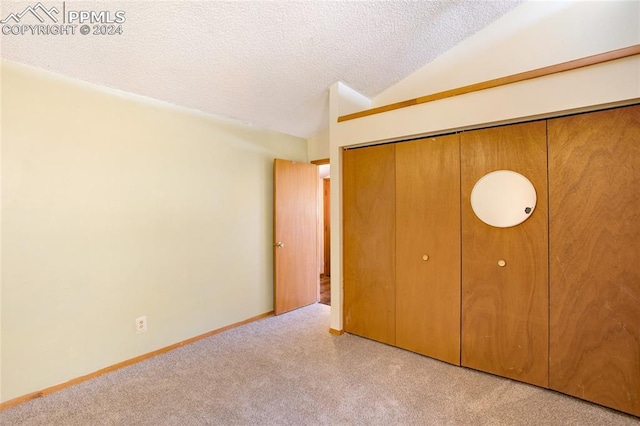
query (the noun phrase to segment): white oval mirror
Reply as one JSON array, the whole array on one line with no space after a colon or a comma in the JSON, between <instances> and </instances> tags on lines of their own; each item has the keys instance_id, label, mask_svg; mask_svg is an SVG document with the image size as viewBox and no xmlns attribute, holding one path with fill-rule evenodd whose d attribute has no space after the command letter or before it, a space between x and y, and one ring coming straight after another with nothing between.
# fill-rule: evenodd
<instances>
[{"instance_id":1,"label":"white oval mirror","mask_svg":"<svg viewBox=\"0 0 640 426\"><path fill-rule=\"evenodd\" d=\"M499 170L487 174L478 180L471 191L471 203L473 211L479 219L491 226L505 228L517 225L529 218L535 208L537 198L534 186L526 177L516 172L508 170Z\"/></svg>"}]
</instances>

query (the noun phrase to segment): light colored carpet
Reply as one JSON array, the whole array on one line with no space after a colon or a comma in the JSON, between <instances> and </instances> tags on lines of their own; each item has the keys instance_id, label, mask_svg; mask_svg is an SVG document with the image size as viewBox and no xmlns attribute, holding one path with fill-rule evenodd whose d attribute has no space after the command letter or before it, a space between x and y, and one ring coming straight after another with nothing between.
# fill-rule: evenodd
<instances>
[{"instance_id":1,"label":"light colored carpet","mask_svg":"<svg viewBox=\"0 0 640 426\"><path fill-rule=\"evenodd\" d=\"M340 425L640 425L640 419L553 392L475 371L453 366L405 351L351 335L333 336L328 333L330 308L325 305L315 304L278 317L272 317L231 330L98 378L1 412L0 425Z\"/></svg>"}]
</instances>

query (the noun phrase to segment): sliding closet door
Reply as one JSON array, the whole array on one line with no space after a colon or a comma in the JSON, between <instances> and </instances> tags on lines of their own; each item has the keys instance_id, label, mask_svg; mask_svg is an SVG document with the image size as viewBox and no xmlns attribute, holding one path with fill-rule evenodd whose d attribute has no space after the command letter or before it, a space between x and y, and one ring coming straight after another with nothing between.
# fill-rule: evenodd
<instances>
[{"instance_id":1,"label":"sliding closet door","mask_svg":"<svg viewBox=\"0 0 640 426\"><path fill-rule=\"evenodd\" d=\"M396 144L396 215L397 219L396 270L396 346L455 364L460 365L460 208L459 139L458 134Z\"/></svg>"},{"instance_id":2,"label":"sliding closet door","mask_svg":"<svg viewBox=\"0 0 640 426\"><path fill-rule=\"evenodd\" d=\"M395 145L382 145L343 151L343 195L343 241L344 329L348 332L389 344L395 344L395 260Z\"/></svg>"},{"instance_id":3,"label":"sliding closet door","mask_svg":"<svg viewBox=\"0 0 640 426\"><path fill-rule=\"evenodd\" d=\"M544 387L548 386L548 226L546 123L541 121L461 133L462 255L462 365ZM527 220L516 226L501 228L488 225L475 216L470 203L471 192L477 181L487 173L502 169L511 170L526 176L536 189L537 205Z\"/></svg>"},{"instance_id":4,"label":"sliding closet door","mask_svg":"<svg viewBox=\"0 0 640 426\"><path fill-rule=\"evenodd\" d=\"M629 107L549 120L550 234L550 388L640 416L640 106Z\"/></svg>"}]
</instances>

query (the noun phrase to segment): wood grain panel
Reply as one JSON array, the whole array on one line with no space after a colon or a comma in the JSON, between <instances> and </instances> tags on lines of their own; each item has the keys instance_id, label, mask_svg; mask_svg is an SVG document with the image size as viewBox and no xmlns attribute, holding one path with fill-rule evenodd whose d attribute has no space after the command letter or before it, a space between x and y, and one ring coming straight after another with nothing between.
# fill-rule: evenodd
<instances>
[{"instance_id":1,"label":"wood grain panel","mask_svg":"<svg viewBox=\"0 0 640 426\"><path fill-rule=\"evenodd\" d=\"M318 189L318 173L316 165L285 160L274 159L274 310L277 315L316 302L319 294L319 268L317 255ZM283 242L283 247L276 246L275 242Z\"/></svg>"},{"instance_id":2,"label":"wood grain panel","mask_svg":"<svg viewBox=\"0 0 640 426\"><path fill-rule=\"evenodd\" d=\"M460 365L460 168L459 135L451 135L401 143L396 145L396 215L397 219L396 270L396 345L400 347L454 364Z\"/></svg>"},{"instance_id":3,"label":"wood grain panel","mask_svg":"<svg viewBox=\"0 0 640 426\"><path fill-rule=\"evenodd\" d=\"M462 365L544 387L548 386L548 226L546 124L541 121L461 133L462 254ZM484 223L475 216L470 204L470 194L475 183L487 173L501 169L513 170L526 176L533 184L537 193L537 205L530 218L521 224L510 228L495 228ZM506 261L506 267L499 267L497 263L500 258Z\"/></svg>"},{"instance_id":4,"label":"wood grain panel","mask_svg":"<svg viewBox=\"0 0 640 426\"><path fill-rule=\"evenodd\" d=\"M395 145L382 145L378 146L343 151L343 243L344 325L345 331L389 344L395 344L395 162Z\"/></svg>"},{"instance_id":5,"label":"wood grain panel","mask_svg":"<svg viewBox=\"0 0 640 426\"><path fill-rule=\"evenodd\" d=\"M550 388L640 416L640 106L629 107L549 120L550 239Z\"/></svg>"}]
</instances>

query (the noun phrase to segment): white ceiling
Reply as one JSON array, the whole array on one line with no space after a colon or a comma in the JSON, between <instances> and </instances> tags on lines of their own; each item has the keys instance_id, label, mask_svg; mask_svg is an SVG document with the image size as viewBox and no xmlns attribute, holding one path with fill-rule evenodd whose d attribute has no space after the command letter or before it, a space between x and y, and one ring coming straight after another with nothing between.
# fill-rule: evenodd
<instances>
[{"instance_id":1,"label":"white ceiling","mask_svg":"<svg viewBox=\"0 0 640 426\"><path fill-rule=\"evenodd\" d=\"M1 57L100 85L137 94L208 113L240 120L257 126L308 138L328 125L328 86L339 80L370 98L407 76L518 5L520 0L411 1L407 0L368 1L281 0L243 1L204 1L65 1L65 10L124 11L126 20L122 25L123 35L82 35L78 33L69 36L2 35ZM23 2L1 0L0 20L36 4L38 0ZM57 7L62 17L63 1L40 0L46 8ZM26 14L19 24L39 24L35 16Z\"/></svg>"}]
</instances>

